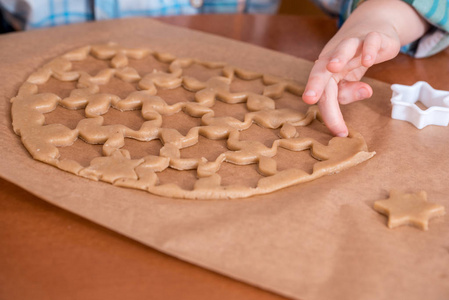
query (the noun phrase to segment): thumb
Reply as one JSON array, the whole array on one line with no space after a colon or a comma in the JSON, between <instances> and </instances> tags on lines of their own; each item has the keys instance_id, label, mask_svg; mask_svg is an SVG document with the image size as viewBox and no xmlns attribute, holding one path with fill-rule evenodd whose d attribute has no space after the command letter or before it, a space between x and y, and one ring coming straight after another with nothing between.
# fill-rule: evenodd
<instances>
[{"instance_id":1,"label":"thumb","mask_svg":"<svg viewBox=\"0 0 449 300\"><path fill-rule=\"evenodd\" d=\"M339 82L338 95L338 102L342 104L348 104L357 101L365 99L371 97L373 93L372 88L366 83L358 81L347 81L343 80Z\"/></svg>"}]
</instances>

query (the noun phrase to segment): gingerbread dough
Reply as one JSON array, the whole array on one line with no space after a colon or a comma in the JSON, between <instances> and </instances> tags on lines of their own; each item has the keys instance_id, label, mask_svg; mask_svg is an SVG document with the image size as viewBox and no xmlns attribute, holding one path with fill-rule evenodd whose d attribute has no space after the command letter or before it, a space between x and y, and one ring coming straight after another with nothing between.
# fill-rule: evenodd
<instances>
[{"instance_id":1,"label":"gingerbread dough","mask_svg":"<svg viewBox=\"0 0 449 300\"><path fill-rule=\"evenodd\" d=\"M300 134L298 129L318 121L323 126L317 107L312 106L305 113L289 108L277 108L277 101L285 92L301 96L304 87L289 80L242 69L218 62L205 62L190 58L177 58L169 54L156 52L146 49L129 49L113 43L108 44L88 46L74 50L54 59L30 75L20 88L16 97L11 99L13 128L33 158L85 178L104 181L119 186L144 190L154 194L170 197L194 199L218 199L247 197L258 194L268 193L296 184L313 180L325 175L337 173L371 158L376 153L367 151L367 145L360 134L350 129L349 138L330 138L327 144ZM223 164L257 166L257 170L262 176L254 187L238 183L223 184L219 171ZM60 148L72 146L78 138L92 145L102 144L102 155L91 160L90 164L86 166L73 159L61 158ZM183 157L181 150L191 148L203 138L210 140L225 140L227 149L211 161L203 157ZM276 156L281 149L288 150L293 161L297 153L308 152L316 161L311 172L293 167L279 170ZM122 112L140 110L144 120L137 130L121 124L105 124L104 116L111 108ZM45 115L57 109L84 110L85 118L80 120L73 130L62 124L47 124ZM134 159L124 147L131 139L143 142L158 141L162 144L158 155L148 155ZM183 113L200 121L200 125L189 128L185 134L163 125L164 119L179 113ZM270 130L277 130L278 137L268 146L262 142L242 139L241 134L253 125ZM195 178L191 188L185 188L174 182L160 182L160 175L171 170L182 172L195 172ZM62 98L53 93L39 91L50 79L62 82L75 82L76 86L67 97ZM142 74L130 65L130 60L139 61L149 56L168 65L167 71L156 70ZM118 80L137 85L136 89L122 98L115 94L100 92L101 88L113 80ZM231 82L238 79L247 81L259 79L264 83L263 92L231 92ZM110 65L94 74L81 70L74 70L72 64L91 58L106 61ZM180 88L194 93L194 100L168 104L161 95L166 90L173 90ZM242 103L247 109L242 121L230 116L216 116L220 112L213 108L221 102L232 107ZM203 80L184 75L184 70L196 64L206 69L217 70L221 73Z\"/></svg>"},{"instance_id":2,"label":"gingerbread dough","mask_svg":"<svg viewBox=\"0 0 449 300\"><path fill-rule=\"evenodd\" d=\"M374 209L380 213L388 216L388 227L392 228L403 225L411 225L424 230L428 230L428 223L431 218L444 215L445 213L445 208L440 205L427 202L427 194L424 190L417 193L410 194L404 193L395 190L391 190L389 199L376 201L374 204Z\"/></svg>"}]
</instances>

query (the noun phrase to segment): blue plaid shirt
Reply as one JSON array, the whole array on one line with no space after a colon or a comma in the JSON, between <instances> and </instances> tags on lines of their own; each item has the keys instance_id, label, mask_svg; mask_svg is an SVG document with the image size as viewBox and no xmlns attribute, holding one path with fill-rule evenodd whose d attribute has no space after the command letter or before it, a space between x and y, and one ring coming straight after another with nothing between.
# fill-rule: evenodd
<instances>
[{"instance_id":1,"label":"blue plaid shirt","mask_svg":"<svg viewBox=\"0 0 449 300\"><path fill-rule=\"evenodd\" d=\"M281 0L20 0L0 0L0 7L4 15L5 20L9 23L17 30L23 30L89 21L94 20L101 20L115 18L121 18L143 16L152 16L185 15L204 13L276 13Z\"/></svg>"},{"instance_id":2,"label":"blue plaid shirt","mask_svg":"<svg viewBox=\"0 0 449 300\"><path fill-rule=\"evenodd\" d=\"M89 21L140 16L161 16L187 14L212 13L273 13L277 12L280 0L0 0L0 8L7 23L17 30L23 30ZM449 46L449 0L402 0L415 8L433 27L429 32L417 41L402 48L403 52L419 58L433 55ZM362 3L368 0L312 0L328 14L339 17L341 23Z\"/></svg>"}]
</instances>

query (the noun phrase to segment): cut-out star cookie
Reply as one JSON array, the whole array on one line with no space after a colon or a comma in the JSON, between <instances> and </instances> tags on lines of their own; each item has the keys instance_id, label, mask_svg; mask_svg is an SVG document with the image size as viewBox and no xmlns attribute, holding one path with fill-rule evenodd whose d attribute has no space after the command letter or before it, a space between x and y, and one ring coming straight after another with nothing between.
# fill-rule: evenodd
<instances>
[{"instance_id":1,"label":"cut-out star cookie","mask_svg":"<svg viewBox=\"0 0 449 300\"><path fill-rule=\"evenodd\" d=\"M445 208L440 205L427 202L427 194L424 190L417 193L407 194L395 190L391 190L389 199L383 200L379 200L374 203L374 209L380 213L388 216L388 227L392 228L403 225L411 225L423 230L428 230L428 223L431 218L444 215L445 213Z\"/></svg>"}]
</instances>

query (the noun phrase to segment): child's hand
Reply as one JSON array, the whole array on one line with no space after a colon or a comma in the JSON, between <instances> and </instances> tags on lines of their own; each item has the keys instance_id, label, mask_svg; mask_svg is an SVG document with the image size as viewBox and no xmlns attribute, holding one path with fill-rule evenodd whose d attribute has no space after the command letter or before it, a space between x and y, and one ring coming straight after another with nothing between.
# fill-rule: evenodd
<instances>
[{"instance_id":1,"label":"child's hand","mask_svg":"<svg viewBox=\"0 0 449 300\"><path fill-rule=\"evenodd\" d=\"M348 135L348 130L343 119L340 109L339 104L346 104L371 97L373 91L369 85L359 81L365 73L367 69L373 65L393 58L398 54L400 47L400 41L398 36L393 31L388 34L374 31L357 37L353 37L356 33L354 29L346 31L342 28L329 42L323 50L311 71L303 96L303 100L309 104L315 104L317 102L325 124L334 135L344 137Z\"/></svg>"}]
</instances>

